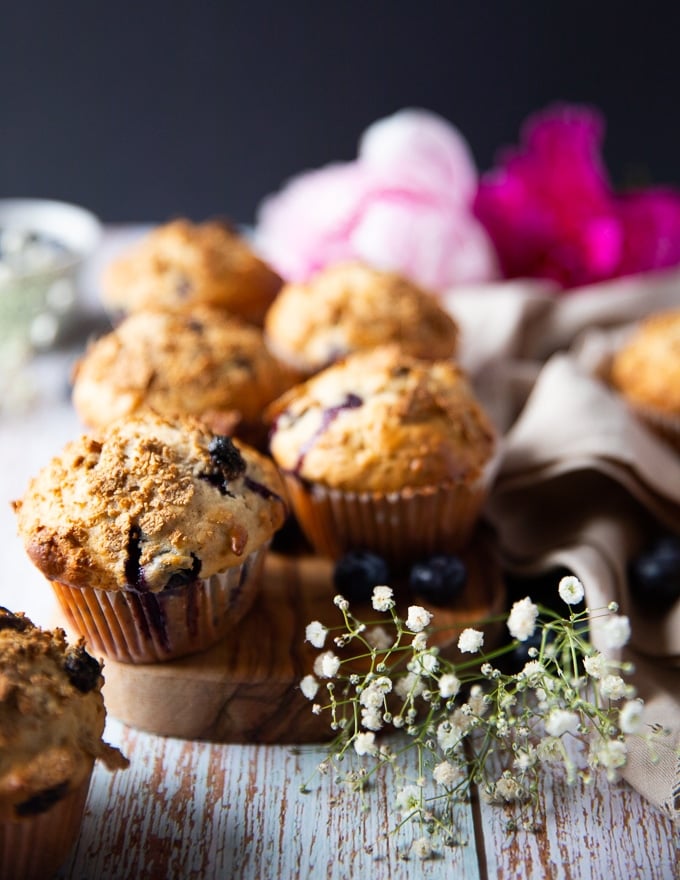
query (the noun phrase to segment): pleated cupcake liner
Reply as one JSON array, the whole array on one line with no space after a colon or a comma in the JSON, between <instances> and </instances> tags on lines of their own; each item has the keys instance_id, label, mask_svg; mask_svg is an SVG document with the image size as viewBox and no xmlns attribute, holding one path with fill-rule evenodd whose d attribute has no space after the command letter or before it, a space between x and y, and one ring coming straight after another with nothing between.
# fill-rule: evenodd
<instances>
[{"instance_id":1,"label":"pleated cupcake liner","mask_svg":"<svg viewBox=\"0 0 680 880\"><path fill-rule=\"evenodd\" d=\"M239 565L188 584L158 592L127 589L117 591L75 587L56 581L51 582L60 605L75 631L84 637L92 651L120 662L133 663L153 663L180 657L205 650L225 636L246 614L256 597L268 543L252 553Z\"/></svg>"},{"instance_id":2,"label":"pleated cupcake liner","mask_svg":"<svg viewBox=\"0 0 680 880\"><path fill-rule=\"evenodd\" d=\"M12 821L0 821L0 877L15 880L48 880L55 875L68 856L78 836L88 794L91 776L91 772L76 788L44 812Z\"/></svg>"},{"instance_id":3,"label":"pleated cupcake liner","mask_svg":"<svg viewBox=\"0 0 680 880\"><path fill-rule=\"evenodd\" d=\"M478 480L469 484L453 483L389 493L365 493L345 491L309 483L290 473L284 475L292 507L303 532L319 554L331 558L338 558L350 549L366 549L378 553L394 565L403 565L437 552L455 553L467 544L478 521L488 493L493 471L490 466Z\"/></svg>"}]
</instances>

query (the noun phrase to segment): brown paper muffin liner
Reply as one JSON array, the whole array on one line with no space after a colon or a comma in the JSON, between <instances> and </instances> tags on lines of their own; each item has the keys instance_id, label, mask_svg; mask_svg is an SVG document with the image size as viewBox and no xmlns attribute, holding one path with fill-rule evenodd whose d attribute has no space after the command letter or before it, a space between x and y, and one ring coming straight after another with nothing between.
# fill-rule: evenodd
<instances>
[{"instance_id":1,"label":"brown paper muffin liner","mask_svg":"<svg viewBox=\"0 0 680 880\"><path fill-rule=\"evenodd\" d=\"M495 460L489 464L479 479L471 483L453 483L416 489L408 488L392 493L359 493L340 490L309 483L290 473L284 475L293 511L305 535L320 555L337 558L350 549L366 549L376 552L393 564L404 564L438 552L456 552L466 545L479 518L495 471Z\"/></svg>"},{"instance_id":2,"label":"brown paper muffin liner","mask_svg":"<svg viewBox=\"0 0 680 880\"><path fill-rule=\"evenodd\" d=\"M88 793L92 772L82 783L43 813L13 821L0 821L0 877L15 880L48 880L53 877L64 862L78 837Z\"/></svg>"},{"instance_id":3,"label":"brown paper muffin liner","mask_svg":"<svg viewBox=\"0 0 680 880\"><path fill-rule=\"evenodd\" d=\"M120 662L151 663L179 657L204 650L220 640L248 611L257 593L261 572L268 547L267 543L247 557L241 564L190 584L157 592L128 589L116 591L74 587L55 581L50 582L60 604L74 630L85 638L92 651Z\"/></svg>"}]
</instances>

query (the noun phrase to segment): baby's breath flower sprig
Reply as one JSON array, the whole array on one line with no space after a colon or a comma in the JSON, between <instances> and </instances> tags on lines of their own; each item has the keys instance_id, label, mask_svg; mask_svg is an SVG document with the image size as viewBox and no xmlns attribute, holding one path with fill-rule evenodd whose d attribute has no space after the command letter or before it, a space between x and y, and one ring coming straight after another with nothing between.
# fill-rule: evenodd
<instances>
[{"instance_id":1,"label":"baby's breath flower sprig","mask_svg":"<svg viewBox=\"0 0 680 880\"><path fill-rule=\"evenodd\" d=\"M569 575L559 582L558 593L569 609L567 616L534 603L528 596L514 604L505 618L511 640L499 646L485 647L485 623L465 628L458 635L456 646L444 652L435 644L430 644L432 614L418 605L409 606L405 618L399 617L392 589L381 585L373 590L372 607L381 617L363 623L352 613L349 601L340 595L333 600L343 619L336 629L312 620L304 637L318 652L312 672L299 683L302 693L313 702L313 713L330 713L330 725L336 735L319 770L326 775L332 767L347 789L360 792L362 797L373 774L388 769L396 776L395 831L416 824L411 851L424 859L434 853L439 843L451 845L461 840L456 824L456 804L469 796L474 785L486 800L517 809L512 827L536 828L540 774L560 765L568 782L590 781L599 770L615 782L626 761L628 735L654 737L642 723L643 704L625 678L632 668L599 652L589 641L590 623L597 621L603 644L620 649L630 636L630 624L614 604L600 610L581 609L585 591L579 579ZM522 669L509 669L502 659L529 640L533 640ZM415 779L408 778L398 762L415 749ZM338 765L352 756L363 763L359 771L339 769ZM326 647L330 635L337 651Z\"/></svg>"}]
</instances>

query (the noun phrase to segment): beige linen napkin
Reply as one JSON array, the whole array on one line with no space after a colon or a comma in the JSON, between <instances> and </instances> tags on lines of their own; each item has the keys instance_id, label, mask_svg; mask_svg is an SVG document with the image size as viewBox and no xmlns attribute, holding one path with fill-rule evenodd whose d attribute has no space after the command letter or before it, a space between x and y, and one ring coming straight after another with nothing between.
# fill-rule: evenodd
<instances>
[{"instance_id":1,"label":"beige linen napkin","mask_svg":"<svg viewBox=\"0 0 680 880\"><path fill-rule=\"evenodd\" d=\"M600 368L626 330L620 326L661 308L680 305L680 276L678 272L604 285L566 297L556 297L543 285L519 283L450 295L447 303L463 329L464 346L461 355L483 398L505 432L503 460L487 514L497 530L501 550L508 568L534 574L564 564L583 581L589 608L604 607L614 599L631 621L632 637L624 655L636 665L632 681L646 702L645 721L665 726L671 733L659 739L655 761L646 746L631 739L625 779L676 821L680 818L680 600L662 614L649 612L629 594L626 564L660 523L680 531L680 455L638 421L619 396L599 378ZM592 621L592 642L602 649L597 620Z\"/></svg>"}]
</instances>

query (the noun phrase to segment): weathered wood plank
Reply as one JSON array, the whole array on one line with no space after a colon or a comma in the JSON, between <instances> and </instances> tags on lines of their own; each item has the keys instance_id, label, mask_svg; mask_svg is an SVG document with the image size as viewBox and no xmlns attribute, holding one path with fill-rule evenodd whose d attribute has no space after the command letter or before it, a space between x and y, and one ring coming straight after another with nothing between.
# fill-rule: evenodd
<instances>
[{"instance_id":1,"label":"weathered wood plank","mask_svg":"<svg viewBox=\"0 0 680 880\"><path fill-rule=\"evenodd\" d=\"M339 793L339 787L330 777L315 777L310 794L298 792L325 754L323 747L246 746L188 742L146 734L109 721L107 735L131 757L130 770L112 775L100 767L95 773L79 842L60 875L61 879L92 878L107 880L142 877L148 880L202 880L227 877L236 880L261 880L267 878L325 877L331 880L368 877L401 879L417 875L434 879L455 876L479 879L471 807L460 805L460 826L467 845L447 849L443 857L421 862L413 857L404 859L401 844L411 840L407 833L397 838L387 833L395 826L394 787L389 780L378 780L367 793L368 809L362 811L357 797Z\"/></svg>"},{"instance_id":2,"label":"weathered wood plank","mask_svg":"<svg viewBox=\"0 0 680 880\"><path fill-rule=\"evenodd\" d=\"M533 880L601 880L605 878L624 878L628 880L677 880L680 876L680 830L663 814L641 798L626 783L610 784L602 774L587 786L579 780L570 785L557 770L554 775L545 775L540 786L540 814L543 818L542 831L507 831L507 823L512 811L480 801L478 807L484 834L484 857L489 878Z\"/></svg>"}]
</instances>

